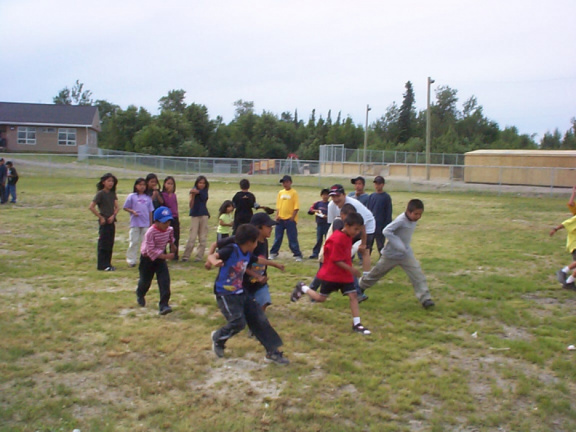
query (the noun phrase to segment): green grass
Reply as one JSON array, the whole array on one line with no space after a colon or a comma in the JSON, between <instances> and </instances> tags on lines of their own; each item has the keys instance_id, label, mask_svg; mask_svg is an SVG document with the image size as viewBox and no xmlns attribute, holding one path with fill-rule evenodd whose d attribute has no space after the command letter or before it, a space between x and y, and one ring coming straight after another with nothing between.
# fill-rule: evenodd
<instances>
[{"instance_id":1,"label":"green grass","mask_svg":"<svg viewBox=\"0 0 576 432\"><path fill-rule=\"evenodd\" d=\"M124 263L128 239L128 214L120 212L114 255L115 273L96 272L97 223L87 208L95 192L96 172L89 173L92 178L66 178L38 172L19 181L19 205L0 207L0 431L147 431L156 430L179 431L576 431L576 372L574 354L565 348L576 343L575 293L560 289L553 272L568 261L563 233L548 238L549 228L567 217L564 198L468 193L405 192L390 184L396 217L411 197L424 199L426 210L412 241L438 306L429 312L421 308L404 273L398 268L367 292L370 299L360 305L363 322L374 332L369 338L352 333L347 299L334 295L325 304L290 303L289 294L297 280L311 280L317 269L316 262L293 263L283 244L285 273L270 269L273 304L266 313L284 340L283 350L292 363L286 367L265 364L263 348L244 332L230 340L224 360L214 358L209 341L210 332L225 323L211 294L215 271L206 271L200 263L171 263L173 313L163 318L157 315L158 290L153 284L145 309L137 307L134 292L139 274ZM318 198L320 188L345 179L299 178L294 179L304 209ZM214 216L220 204L237 190L237 178L211 178L210 209ZM278 176L253 178L253 190L260 204L274 206ZM302 212L299 225L300 244L308 256L315 241L314 219ZM185 212L189 179L180 178L178 184L184 238L190 224ZM118 191L121 205L133 186L133 178L121 178ZM216 218L212 218L210 241L214 240Z\"/></svg>"}]
</instances>

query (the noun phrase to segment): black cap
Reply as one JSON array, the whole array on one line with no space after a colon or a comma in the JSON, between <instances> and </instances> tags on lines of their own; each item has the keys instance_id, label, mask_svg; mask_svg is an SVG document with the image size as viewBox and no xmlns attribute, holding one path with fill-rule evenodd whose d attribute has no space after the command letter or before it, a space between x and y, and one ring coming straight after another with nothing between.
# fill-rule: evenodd
<instances>
[{"instance_id":1,"label":"black cap","mask_svg":"<svg viewBox=\"0 0 576 432\"><path fill-rule=\"evenodd\" d=\"M284 175L280 180L279 182L282 183L286 181L288 181L292 182L292 180L291 176L287 175Z\"/></svg>"},{"instance_id":2,"label":"black cap","mask_svg":"<svg viewBox=\"0 0 576 432\"><path fill-rule=\"evenodd\" d=\"M257 226L267 226L271 227L277 225L277 222L271 219L270 216L266 213L262 213L260 212L253 215L250 221L250 224Z\"/></svg>"},{"instance_id":3,"label":"black cap","mask_svg":"<svg viewBox=\"0 0 576 432\"><path fill-rule=\"evenodd\" d=\"M384 184L385 184L385 179L381 176L376 176L373 182L375 183Z\"/></svg>"},{"instance_id":4,"label":"black cap","mask_svg":"<svg viewBox=\"0 0 576 432\"><path fill-rule=\"evenodd\" d=\"M361 180L364 185L365 185L365 181L364 177L360 176L357 177L352 179L351 180L351 184L356 184L354 183L358 180Z\"/></svg>"},{"instance_id":5,"label":"black cap","mask_svg":"<svg viewBox=\"0 0 576 432\"><path fill-rule=\"evenodd\" d=\"M335 184L330 188L329 195L331 196L345 193L343 186L339 184Z\"/></svg>"}]
</instances>

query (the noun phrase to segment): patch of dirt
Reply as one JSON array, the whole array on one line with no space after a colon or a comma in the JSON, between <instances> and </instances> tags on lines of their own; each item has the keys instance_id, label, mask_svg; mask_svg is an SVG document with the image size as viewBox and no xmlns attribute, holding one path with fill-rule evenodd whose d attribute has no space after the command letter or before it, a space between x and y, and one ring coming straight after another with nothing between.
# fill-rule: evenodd
<instances>
[{"instance_id":1,"label":"patch of dirt","mask_svg":"<svg viewBox=\"0 0 576 432\"><path fill-rule=\"evenodd\" d=\"M244 358L224 359L221 364L211 367L206 374L207 379L204 381L196 381L190 384L194 392L202 392L208 396L213 397L228 397L233 392L240 397L249 397L248 399L254 401L258 401L278 398L285 384L277 382L275 379L265 380L257 380L258 372L267 366L262 362Z\"/></svg>"}]
</instances>

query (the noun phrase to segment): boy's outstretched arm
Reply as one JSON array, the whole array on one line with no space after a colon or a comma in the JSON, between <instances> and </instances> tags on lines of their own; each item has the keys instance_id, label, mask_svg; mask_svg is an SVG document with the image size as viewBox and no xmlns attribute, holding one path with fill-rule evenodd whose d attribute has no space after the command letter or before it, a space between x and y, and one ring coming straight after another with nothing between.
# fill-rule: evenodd
<instances>
[{"instance_id":1,"label":"boy's outstretched arm","mask_svg":"<svg viewBox=\"0 0 576 432\"><path fill-rule=\"evenodd\" d=\"M209 266L222 267L224 263L223 262L219 257L219 255L218 253L214 253L209 255L208 255L206 263L211 265Z\"/></svg>"},{"instance_id":2,"label":"boy's outstretched arm","mask_svg":"<svg viewBox=\"0 0 576 432\"><path fill-rule=\"evenodd\" d=\"M549 235L552 236L559 230L564 228L565 227L561 224L557 226L551 230Z\"/></svg>"},{"instance_id":3,"label":"boy's outstretched arm","mask_svg":"<svg viewBox=\"0 0 576 432\"><path fill-rule=\"evenodd\" d=\"M259 264L274 267L282 271L284 271L285 268L283 264L276 262L278 261L273 261L269 260L262 256L259 256L257 261L258 263Z\"/></svg>"}]
</instances>

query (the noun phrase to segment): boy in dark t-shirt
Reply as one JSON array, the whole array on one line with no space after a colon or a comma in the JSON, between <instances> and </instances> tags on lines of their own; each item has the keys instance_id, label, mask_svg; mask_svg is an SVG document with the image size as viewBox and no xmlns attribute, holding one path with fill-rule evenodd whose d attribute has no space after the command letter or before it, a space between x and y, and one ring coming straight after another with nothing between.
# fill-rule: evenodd
<instances>
[{"instance_id":1,"label":"boy in dark t-shirt","mask_svg":"<svg viewBox=\"0 0 576 432\"><path fill-rule=\"evenodd\" d=\"M278 349L283 343L280 337L270 324L263 311L253 297L248 295L244 287L243 280L246 269L250 263L255 263L258 259L251 254L258 244L259 230L249 223L239 226L235 236L235 242L223 247L216 252L208 256L207 267L213 266L220 267L214 286L214 291L219 309L227 321L225 325L211 334L213 351L219 357L223 357L226 342L233 336L241 331L247 325L257 339L266 349L266 361L271 361L281 365L290 363Z\"/></svg>"},{"instance_id":2,"label":"boy in dark t-shirt","mask_svg":"<svg viewBox=\"0 0 576 432\"><path fill-rule=\"evenodd\" d=\"M304 293L317 302L324 302L332 292L340 291L344 295L348 295L353 321L352 331L365 335L372 333L360 323L358 299L354 283L354 276L360 277L362 273L352 266L351 250L353 238L360 234L364 222L362 216L356 212L347 216L344 222L344 227L341 231L337 230L327 239L324 248L324 262L316 277L321 281L321 287L318 293L301 282L297 284L291 296L291 301L295 302L301 298Z\"/></svg>"}]
</instances>

